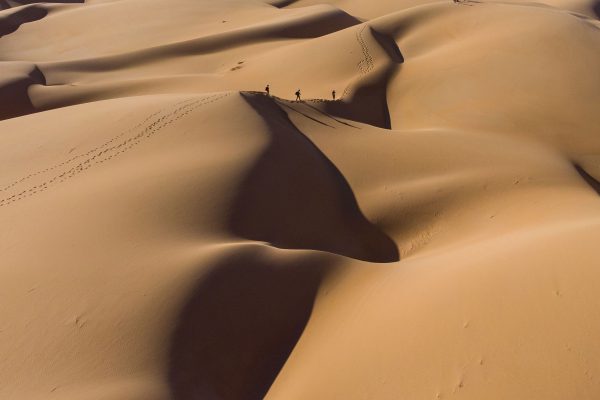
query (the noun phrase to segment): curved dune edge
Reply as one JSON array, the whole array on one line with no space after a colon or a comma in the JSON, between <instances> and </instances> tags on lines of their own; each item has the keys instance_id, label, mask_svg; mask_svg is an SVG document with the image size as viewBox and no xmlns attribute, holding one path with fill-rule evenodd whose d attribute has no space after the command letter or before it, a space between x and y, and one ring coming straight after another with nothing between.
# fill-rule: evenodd
<instances>
[{"instance_id":1,"label":"curved dune edge","mask_svg":"<svg viewBox=\"0 0 600 400\"><path fill-rule=\"evenodd\" d=\"M593 1L548 0L543 3L471 1L454 2L333 0L321 5L321 1L102 0L46 2L0 0L0 255L0 399L166 400L219 399L595 399L600 397L597 338L600 334L597 239L600 232L600 74L598 3ZM300 87L303 101L293 100ZM269 83L271 97L261 90Z\"/></svg>"}]
</instances>

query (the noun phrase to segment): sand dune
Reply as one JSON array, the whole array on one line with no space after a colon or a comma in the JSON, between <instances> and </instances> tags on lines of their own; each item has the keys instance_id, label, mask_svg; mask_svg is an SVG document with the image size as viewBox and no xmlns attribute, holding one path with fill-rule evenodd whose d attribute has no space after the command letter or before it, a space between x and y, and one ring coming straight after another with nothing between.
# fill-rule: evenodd
<instances>
[{"instance_id":1,"label":"sand dune","mask_svg":"<svg viewBox=\"0 0 600 400\"><path fill-rule=\"evenodd\" d=\"M102 0L37 2L0 0L0 250L0 399L179 400L204 399L597 399L599 395L600 273L596 246L600 231L600 39L599 2L584 0L512 1L336 0L170 0ZM304 101L293 101L299 87ZM261 90L270 83L271 97Z\"/></svg>"}]
</instances>

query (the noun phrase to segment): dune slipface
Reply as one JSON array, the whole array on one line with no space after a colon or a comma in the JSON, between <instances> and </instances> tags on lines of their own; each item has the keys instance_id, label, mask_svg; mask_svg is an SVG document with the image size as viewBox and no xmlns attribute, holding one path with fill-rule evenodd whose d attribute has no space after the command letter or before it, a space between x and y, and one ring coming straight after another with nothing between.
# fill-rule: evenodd
<instances>
[{"instance_id":1,"label":"dune slipface","mask_svg":"<svg viewBox=\"0 0 600 400\"><path fill-rule=\"evenodd\" d=\"M598 1L527 2L391 0L100 0L43 2L3 0L0 9L0 399L38 400L435 399L600 399L600 295L600 259L597 249L600 227L600 29Z\"/></svg>"}]
</instances>

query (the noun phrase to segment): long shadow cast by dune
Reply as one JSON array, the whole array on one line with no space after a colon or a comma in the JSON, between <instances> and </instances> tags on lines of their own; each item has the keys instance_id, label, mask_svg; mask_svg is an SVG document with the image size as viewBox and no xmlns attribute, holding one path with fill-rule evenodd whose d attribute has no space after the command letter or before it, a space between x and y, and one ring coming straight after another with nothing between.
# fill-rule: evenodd
<instances>
[{"instance_id":1,"label":"long shadow cast by dune","mask_svg":"<svg viewBox=\"0 0 600 400\"><path fill-rule=\"evenodd\" d=\"M277 104L280 106L299 114L306 118L310 119L311 120L324 126L326 126L330 128L334 128L333 126L326 123L316 118L312 117L306 113L304 113L296 108L296 107L291 106L280 100L278 101L276 100ZM303 104L307 104L305 103L300 103Z\"/></svg>"},{"instance_id":2,"label":"long shadow cast by dune","mask_svg":"<svg viewBox=\"0 0 600 400\"><path fill-rule=\"evenodd\" d=\"M252 251L239 251L217 263L199 282L181 314L172 338L168 377L173 400L260 400L264 397L291 353L309 320L317 290L324 276L332 265L320 258L304 257L295 259L275 257L264 250L260 252Z\"/></svg>"},{"instance_id":3,"label":"long shadow cast by dune","mask_svg":"<svg viewBox=\"0 0 600 400\"><path fill-rule=\"evenodd\" d=\"M600 182L586 171L582 166L576 163L572 164L576 170L586 183L599 195L600 195Z\"/></svg>"},{"instance_id":4,"label":"long shadow cast by dune","mask_svg":"<svg viewBox=\"0 0 600 400\"><path fill-rule=\"evenodd\" d=\"M6 16L0 16L0 38L4 36L12 33L18 30L21 25L39 20L47 16L48 12L45 8L37 6L29 6Z\"/></svg>"},{"instance_id":5,"label":"long shadow cast by dune","mask_svg":"<svg viewBox=\"0 0 600 400\"><path fill-rule=\"evenodd\" d=\"M389 129L392 127L387 98L387 91L388 83L395 75L399 71L400 65L404 62L404 58L394 39L387 35L381 33L370 27L370 32L381 48L383 48L387 54L389 61L385 68L378 72L365 77L357 86L353 95L349 101L339 101L323 103L324 110L328 113L336 116L365 123L382 128Z\"/></svg>"},{"instance_id":6,"label":"long shadow cast by dune","mask_svg":"<svg viewBox=\"0 0 600 400\"><path fill-rule=\"evenodd\" d=\"M339 119L332 115L325 112L314 106L309 103L303 103L305 106L317 112L323 116L328 118L340 124L342 124L355 129L360 129L359 127ZM328 101L324 101L322 102L326 102Z\"/></svg>"},{"instance_id":7,"label":"long shadow cast by dune","mask_svg":"<svg viewBox=\"0 0 600 400\"><path fill-rule=\"evenodd\" d=\"M34 106L31 101L28 94L29 85L36 84L46 85L46 81L45 76L36 66L28 75L23 77L3 86L0 86L0 101L4 104L0 109L0 120L12 118L33 113L38 111Z\"/></svg>"},{"instance_id":8,"label":"long shadow cast by dune","mask_svg":"<svg viewBox=\"0 0 600 400\"><path fill-rule=\"evenodd\" d=\"M371 262L391 262L399 260L399 252L395 243L378 227L365 218L347 181L336 167L292 122L287 115L272 99L262 95L242 94L242 98L265 120L271 136L269 146L250 171L241 185L235 202L230 220L230 228L236 235L248 239L267 242L279 248L321 250Z\"/></svg>"}]
</instances>

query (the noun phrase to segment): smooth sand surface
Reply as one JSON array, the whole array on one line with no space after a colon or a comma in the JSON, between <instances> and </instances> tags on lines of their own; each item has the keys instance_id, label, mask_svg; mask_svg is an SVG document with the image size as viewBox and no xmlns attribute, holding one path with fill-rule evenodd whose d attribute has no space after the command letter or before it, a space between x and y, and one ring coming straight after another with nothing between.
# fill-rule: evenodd
<instances>
[{"instance_id":1,"label":"smooth sand surface","mask_svg":"<svg viewBox=\"0 0 600 400\"><path fill-rule=\"evenodd\" d=\"M510 1L342 0L103 0L35 2L28 0L1 0L0 17L0 399L37 400L233 400L486 399L561 400L600 399L600 255L600 2L586 0ZM296 89L302 89L303 102L293 102ZM272 97L261 91L269 83Z\"/></svg>"}]
</instances>

